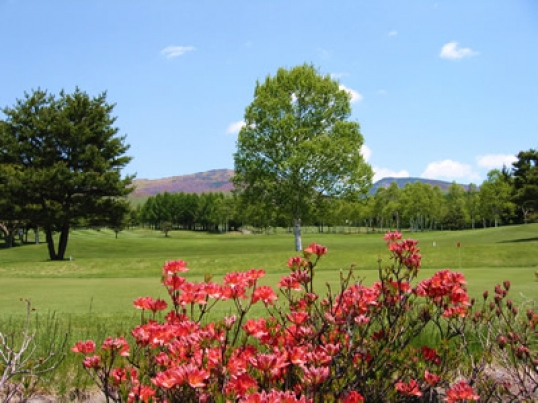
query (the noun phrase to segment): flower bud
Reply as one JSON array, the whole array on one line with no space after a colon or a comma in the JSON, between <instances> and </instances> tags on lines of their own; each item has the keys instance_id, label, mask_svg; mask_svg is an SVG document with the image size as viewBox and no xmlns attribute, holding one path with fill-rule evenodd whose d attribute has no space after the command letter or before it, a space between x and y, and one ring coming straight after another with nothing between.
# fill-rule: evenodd
<instances>
[{"instance_id":1,"label":"flower bud","mask_svg":"<svg viewBox=\"0 0 538 403\"><path fill-rule=\"evenodd\" d=\"M487 299L489 295L488 289L487 291L486 289L483 293L483 296L484 300L488 300Z\"/></svg>"},{"instance_id":2,"label":"flower bud","mask_svg":"<svg viewBox=\"0 0 538 403\"><path fill-rule=\"evenodd\" d=\"M504 349L507 343L507 341L506 337L502 336L499 336L497 339L497 340L499 347L499 348Z\"/></svg>"},{"instance_id":3,"label":"flower bud","mask_svg":"<svg viewBox=\"0 0 538 403\"><path fill-rule=\"evenodd\" d=\"M530 322L533 318L534 313L532 309L528 309L526 312L526 313L527 318Z\"/></svg>"},{"instance_id":4,"label":"flower bud","mask_svg":"<svg viewBox=\"0 0 538 403\"><path fill-rule=\"evenodd\" d=\"M506 291L507 289L507 292L510 288L510 284L511 285L510 281L506 280L503 283L503 285Z\"/></svg>"},{"instance_id":5,"label":"flower bud","mask_svg":"<svg viewBox=\"0 0 538 403\"><path fill-rule=\"evenodd\" d=\"M511 309L513 305L513 301L510 299L509 298L506 302L507 307L510 309Z\"/></svg>"},{"instance_id":6,"label":"flower bud","mask_svg":"<svg viewBox=\"0 0 538 403\"><path fill-rule=\"evenodd\" d=\"M521 346L517 348L515 354L516 352L516 356L520 359L524 358L529 351L530 350L526 347Z\"/></svg>"}]
</instances>

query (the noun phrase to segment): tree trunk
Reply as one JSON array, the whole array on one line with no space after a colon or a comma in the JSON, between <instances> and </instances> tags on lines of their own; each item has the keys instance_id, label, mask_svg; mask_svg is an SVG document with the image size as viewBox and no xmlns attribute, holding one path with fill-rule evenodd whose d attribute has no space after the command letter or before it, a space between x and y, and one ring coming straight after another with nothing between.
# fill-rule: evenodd
<instances>
[{"instance_id":1,"label":"tree trunk","mask_svg":"<svg viewBox=\"0 0 538 403\"><path fill-rule=\"evenodd\" d=\"M0 230L3 232L5 241L5 247L7 248L11 248L12 246L12 237L11 233L7 227L5 226L6 225L0 224Z\"/></svg>"},{"instance_id":2,"label":"tree trunk","mask_svg":"<svg viewBox=\"0 0 538 403\"><path fill-rule=\"evenodd\" d=\"M7 232L9 233L5 234L5 244L6 248L10 248L13 247L14 241L14 237L12 232Z\"/></svg>"},{"instance_id":3,"label":"tree trunk","mask_svg":"<svg viewBox=\"0 0 538 403\"><path fill-rule=\"evenodd\" d=\"M66 250L68 241L69 233L69 223L64 223L60 236L60 238L58 248L57 260L63 260Z\"/></svg>"},{"instance_id":4,"label":"tree trunk","mask_svg":"<svg viewBox=\"0 0 538 403\"><path fill-rule=\"evenodd\" d=\"M300 218L295 218L294 221L294 226L295 246L295 250L298 251L302 251L302 247L301 230L301 222Z\"/></svg>"},{"instance_id":5,"label":"tree trunk","mask_svg":"<svg viewBox=\"0 0 538 403\"><path fill-rule=\"evenodd\" d=\"M52 231L53 230L49 227L45 227L46 240L49 253L49 256L51 260L58 260L57 257L55 249L54 241Z\"/></svg>"}]
</instances>

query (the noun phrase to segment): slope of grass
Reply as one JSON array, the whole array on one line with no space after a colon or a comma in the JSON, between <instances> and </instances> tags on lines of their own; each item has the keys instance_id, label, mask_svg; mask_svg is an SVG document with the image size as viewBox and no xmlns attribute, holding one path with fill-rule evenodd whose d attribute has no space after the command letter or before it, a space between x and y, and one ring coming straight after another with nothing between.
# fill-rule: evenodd
<instances>
[{"instance_id":1,"label":"slope of grass","mask_svg":"<svg viewBox=\"0 0 538 403\"><path fill-rule=\"evenodd\" d=\"M173 232L167 239L160 233L147 230L123 231L117 240L113 231L77 230L72 232L67 253L73 260L54 262L47 260L46 245L28 245L0 251L0 314L17 312L17 302L20 297L31 298L38 309L70 313L101 312L128 312L134 297L146 295L162 295L164 290L159 285L162 264L167 260L182 259L188 262L191 270L187 275L193 279L201 279L207 274L219 277L228 272L262 267L268 272L267 284L275 284L286 271L287 258L294 256L292 235L240 235L236 234L218 235L188 232ZM421 274L422 278L440 269L449 268L463 271L468 279L470 290L477 293L507 278L512 280L516 291L532 297L538 295L538 282L534 282L534 272L538 267L538 224L469 231L410 233L405 235L419 240L423 258ZM384 259L382 264L388 264L388 254L380 233L363 234L305 234L304 245L316 241L328 247L329 253L320 264L317 276L320 285L337 278L337 272L354 264L360 274L372 283L377 275L378 257Z\"/></svg>"}]
</instances>

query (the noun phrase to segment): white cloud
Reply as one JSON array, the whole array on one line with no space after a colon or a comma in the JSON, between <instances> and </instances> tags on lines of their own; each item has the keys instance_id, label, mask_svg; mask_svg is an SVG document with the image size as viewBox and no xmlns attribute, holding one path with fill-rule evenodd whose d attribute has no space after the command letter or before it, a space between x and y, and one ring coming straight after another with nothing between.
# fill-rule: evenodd
<instances>
[{"instance_id":1,"label":"white cloud","mask_svg":"<svg viewBox=\"0 0 538 403\"><path fill-rule=\"evenodd\" d=\"M337 80L341 78L349 75L349 73L331 73L330 76L332 79Z\"/></svg>"},{"instance_id":2,"label":"white cloud","mask_svg":"<svg viewBox=\"0 0 538 403\"><path fill-rule=\"evenodd\" d=\"M379 180L388 177L408 177L410 176L409 172L405 170L395 171L385 168L376 167L372 167L374 174L373 181L374 183ZM366 145L363 145L360 151L365 161L368 163L372 154L372 150Z\"/></svg>"},{"instance_id":3,"label":"white cloud","mask_svg":"<svg viewBox=\"0 0 538 403\"><path fill-rule=\"evenodd\" d=\"M195 50L195 47L191 46L169 46L165 48L160 52L165 56L165 57L169 59L181 56L188 52Z\"/></svg>"},{"instance_id":4,"label":"white cloud","mask_svg":"<svg viewBox=\"0 0 538 403\"><path fill-rule=\"evenodd\" d=\"M339 88L349 93L351 97L350 102L353 103L361 101L363 98L363 97L360 93L355 90L349 88L341 84L340 84Z\"/></svg>"},{"instance_id":5,"label":"white cloud","mask_svg":"<svg viewBox=\"0 0 538 403\"><path fill-rule=\"evenodd\" d=\"M508 154L491 154L489 155L484 155L476 157L477 165L481 167L489 170L496 169L502 169L503 165L507 167L511 167L513 162L517 160L516 156Z\"/></svg>"},{"instance_id":6,"label":"white cloud","mask_svg":"<svg viewBox=\"0 0 538 403\"><path fill-rule=\"evenodd\" d=\"M394 37L398 35L398 32L395 30L393 30L389 32L386 34L390 37Z\"/></svg>"},{"instance_id":7,"label":"white cloud","mask_svg":"<svg viewBox=\"0 0 538 403\"><path fill-rule=\"evenodd\" d=\"M466 48L460 47L458 42L453 41L446 44L442 47L441 51L439 56L442 58L454 60L461 59L465 57L469 57L479 54L470 48Z\"/></svg>"},{"instance_id":8,"label":"white cloud","mask_svg":"<svg viewBox=\"0 0 538 403\"><path fill-rule=\"evenodd\" d=\"M386 168L374 167L373 166L374 175L373 179L373 183L384 178L391 177L398 177L396 178L408 177L410 176L409 172L405 170L395 171Z\"/></svg>"},{"instance_id":9,"label":"white cloud","mask_svg":"<svg viewBox=\"0 0 538 403\"><path fill-rule=\"evenodd\" d=\"M229 134L238 134L241 129L241 128L245 126L245 122L243 121L238 121L230 124L227 128L226 133Z\"/></svg>"},{"instance_id":10,"label":"white cloud","mask_svg":"<svg viewBox=\"0 0 538 403\"><path fill-rule=\"evenodd\" d=\"M435 179L448 180L450 181L458 179L464 179L468 181L478 181L480 178L480 174L474 171L471 165L461 163L448 159L446 160L431 162L420 176L427 179Z\"/></svg>"},{"instance_id":11,"label":"white cloud","mask_svg":"<svg viewBox=\"0 0 538 403\"><path fill-rule=\"evenodd\" d=\"M360 151L365 161L368 162L372 153L371 149L368 146L364 145L363 144Z\"/></svg>"}]
</instances>

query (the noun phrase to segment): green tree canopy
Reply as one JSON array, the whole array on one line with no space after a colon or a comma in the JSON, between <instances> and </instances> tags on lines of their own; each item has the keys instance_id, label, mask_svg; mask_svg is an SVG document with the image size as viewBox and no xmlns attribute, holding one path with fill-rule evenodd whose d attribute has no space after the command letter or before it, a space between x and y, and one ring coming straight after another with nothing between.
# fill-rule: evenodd
<instances>
[{"instance_id":1,"label":"green tree canopy","mask_svg":"<svg viewBox=\"0 0 538 403\"><path fill-rule=\"evenodd\" d=\"M493 169L489 172L487 178L482 184L480 188L479 195L481 214L484 220L489 220L493 222L496 228L504 218L510 217L514 210L515 206L512 202L512 189L511 178L505 174L504 170Z\"/></svg>"},{"instance_id":2,"label":"green tree canopy","mask_svg":"<svg viewBox=\"0 0 538 403\"><path fill-rule=\"evenodd\" d=\"M132 159L124 154L128 149L124 136L118 136L119 129L113 126L116 119L111 115L114 107L106 102L106 93L93 98L77 88L73 94L62 92L58 96L50 95L46 91L36 90L16 101L15 106L2 109L5 118L0 128L0 178L9 178L11 185L7 189L10 203L18 206L19 219L28 221L43 228L46 235L50 259L55 260L64 259L70 227L81 220L89 222L96 218L105 222L109 212L114 221L118 220L118 206L128 208L123 199L131 190L132 177L121 178L120 171ZM60 234L57 249L52 235L57 230Z\"/></svg>"},{"instance_id":3,"label":"green tree canopy","mask_svg":"<svg viewBox=\"0 0 538 403\"><path fill-rule=\"evenodd\" d=\"M460 185L455 182L453 182L448 188L446 196L446 209L443 220L447 229L464 229L468 220L468 214L465 197L466 197L465 189Z\"/></svg>"},{"instance_id":4,"label":"green tree canopy","mask_svg":"<svg viewBox=\"0 0 538 403\"><path fill-rule=\"evenodd\" d=\"M349 94L339 88L339 84L329 76L322 75L311 65L303 65L290 69L279 68L275 76L268 76L263 83L257 82L253 101L245 110L245 125L240 132L237 141L237 150L234 155L235 167L234 186L246 200L256 200L285 212L293 220L295 228L296 250L302 249L300 230L301 219L307 216L317 197L324 196L354 196L367 191L371 183L372 171L360 152L363 142L358 123L348 120L351 112Z\"/></svg>"},{"instance_id":5,"label":"green tree canopy","mask_svg":"<svg viewBox=\"0 0 538 403\"><path fill-rule=\"evenodd\" d=\"M538 212L538 150L530 149L531 150L518 152L517 161L513 163L513 182L515 190L515 195L514 199L521 211L525 222L527 222L528 216L533 212Z\"/></svg>"}]
</instances>

